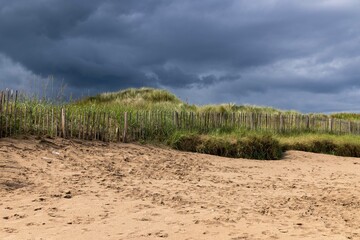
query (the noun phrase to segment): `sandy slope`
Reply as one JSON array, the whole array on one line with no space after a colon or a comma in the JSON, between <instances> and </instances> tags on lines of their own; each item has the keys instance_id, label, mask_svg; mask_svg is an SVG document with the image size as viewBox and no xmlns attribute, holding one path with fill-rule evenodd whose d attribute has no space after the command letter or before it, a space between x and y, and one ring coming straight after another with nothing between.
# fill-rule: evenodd
<instances>
[{"instance_id":1,"label":"sandy slope","mask_svg":"<svg viewBox=\"0 0 360 240\"><path fill-rule=\"evenodd\" d=\"M360 239L360 159L338 157L292 151L287 153L283 161L261 161L225 158L189 153L131 144L106 144L98 142L77 142L59 139L42 141L33 139L23 140L1 139L0 147L0 239L204 239Z\"/></svg>"}]
</instances>

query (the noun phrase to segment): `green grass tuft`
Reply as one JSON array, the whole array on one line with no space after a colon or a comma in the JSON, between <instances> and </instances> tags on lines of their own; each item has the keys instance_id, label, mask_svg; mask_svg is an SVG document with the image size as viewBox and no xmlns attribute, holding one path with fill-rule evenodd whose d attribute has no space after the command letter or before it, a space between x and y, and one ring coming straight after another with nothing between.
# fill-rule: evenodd
<instances>
[{"instance_id":1,"label":"green grass tuft","mask_svg":"<svg viewBox=\"0 0 360 240\"><path fill-rule=\"evenodd\" d=\"M243 158L265 160L273 160L280 159L283 153L282 148L278 140L275 139L268 135L260 136L252 136L236 139L223 136L221 137L217 136L201 135L194 133L176 133L171 137L170 146L178 150L202 153L226 157L237 158Z\"/></svg>"},{"instance_id":2,"label":"green grass tuft","mask_svg":"<svg viewBox=\"0 0 360 240\"><path fill-rule=\"evenodd\" d=\"M282 148L279 142L279 141L268 135L263 135L265 136L257 137L259 136L254 136L248 137L243 140L242 140L238 143L240 147L239 152L239 157L252 159L269 160L274 160L281 159L283 152Z\"/></svg>"},{"instance_id":3,"label":"green grass tuft","mask_svg":"<svg viewBox=\"0 0 360 240\"><path fill-rule=\"evenodd\" d=\"M201 143L201 139L199 135L192 133L187 134L185 133L176 132L176 133L171 136L167 143L169 145L173 148L178 150L192 152L196 152L197 150L197 145L198 147Z\"/></svg>"}]
</instances>

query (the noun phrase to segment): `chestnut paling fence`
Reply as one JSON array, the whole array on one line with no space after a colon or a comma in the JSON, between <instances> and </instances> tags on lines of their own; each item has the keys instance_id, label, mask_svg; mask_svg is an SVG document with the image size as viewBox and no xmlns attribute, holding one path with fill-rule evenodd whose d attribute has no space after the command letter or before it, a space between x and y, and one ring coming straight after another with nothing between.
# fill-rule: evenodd
<instances>
[{"instance_id":1,"label":"chestnut paling fence","mask_svg":"<svg viewBox=\"0 0 360 240\"><path fill-rule=\"evenodd\" d=\"M116 141L129 141L167 136L177 130L192 130L206 133L218 129L245 129L257 131L266 131L280 133L299 131L326 132L341 134L360 134L360 121L349 121L333 118L323 115L308 115L276 113L278 114L242 112L225 113L213 112L200 113L196 112L154 111L131 111L127 112L121 111L91 111L78 108L68 108L64 105L40 104L36 101L32 104L24 104L25 101L21 100L17 91L0 91L0 138L23 134L40 135L47 135L53 137L75 138L89 140Z\"/></svg>"}]
</instances>

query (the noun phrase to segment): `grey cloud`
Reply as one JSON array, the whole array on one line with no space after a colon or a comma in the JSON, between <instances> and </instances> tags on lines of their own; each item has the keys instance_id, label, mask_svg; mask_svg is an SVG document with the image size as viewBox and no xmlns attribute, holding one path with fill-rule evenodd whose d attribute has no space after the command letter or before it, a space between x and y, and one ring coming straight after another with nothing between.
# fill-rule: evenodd
<instances>
[{"instance_id":1,"label":"grey cloud","mask_svg":"<svg viewBox=\"0 0 360 240\"><path fill-rule=\"evenodd\" d=\"M29 86L34 85L34 81L42 79L42 77L38 76L25 68L20 64L13 61L9 58L6 56L2 54L0 54L0 89L11 88L9 89L25 90L29 88ZM27 83L32 83L33 84L29 84Z\"/></svg>"},{"instance_id":2,"label":"grey cloud","mask_svg":"<svg viewBox=\"0 0 360 240\"><path fill-rule=\"evenodd\" d=\"M213 75L215 74L210 74L202 76L199 76L195 74L191 74L187 73L180 69L175 67L160 67L162 68L157 68L149 75L149 79L158 84L162 86L170 86L180 88L204 87L215 84L221 82L232 82L236 80L240 79L241 75L233 75L229 74L218 76Z\"/></svg>"},{"instance_id":3,"label":"grey cloud","mask_svg":"<svg viewBox=\"0 0 360 240\"><path fill-rule=\"evenodd\" d=\"M324 94L330 98L334 98L333 94L343 95L360 87L358 66L360 53L359 40L360 4L357 0L334 1L238 0L204 0L200 1L184 0L168 1L164 0L134 1L96 0L69 2L58 0L42 1L38 0L28 1L22 0L0 1L0 52L15 66L19 63L22 67L18 79L22 77L22 72L40 76L54 75L58 79L64 79L71 91L78 93L88 88L92 92L117 90L121 88L145 86L164 87L179 92L193 90L199 93L206 93L213 89L220 89L220 96L211 95L213 101L233 100L237 97L242 101L239 95L248 96L260 96L255 103L270 102L264 97L267 93L278 90L289 92L300 99L307 94ZM297 105L294 101L287 102L289 108ZM2 71L2 78L9 76Z\"/></svg>"}]
</instances>

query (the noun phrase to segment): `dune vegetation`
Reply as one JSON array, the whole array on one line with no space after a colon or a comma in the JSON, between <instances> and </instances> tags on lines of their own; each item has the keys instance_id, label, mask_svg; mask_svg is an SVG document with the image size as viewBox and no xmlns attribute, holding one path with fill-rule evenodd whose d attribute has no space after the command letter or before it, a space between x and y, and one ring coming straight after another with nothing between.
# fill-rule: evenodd
<instances>
[{"instance_id":1,"label":"dune vegetation","mask_svg":"<svg viewBox=\"0 0 360 240\"><path fill-rule=\"evenodd\" d=\"M61 103L47 99L32 97L22 94L5 92L1 92L0 117L0 137L15 135L30 134L48 136L74 137L88 140L97 139L105 141L125 141L121 127L124 120L124 113L127 112L126 127L133 130L125 140L160 144L165 144L179 150L239 158L266 159L280 159L284 151L291 150L297 150L346 156L360 157L360 135L354 133L355 126L360 130L358 120L360 120L359 114L351 113L341 113L329 115L321 114L304 114L294 111L286 111L269 107L229 104L208 105L200 106L186 103L173 94L163 89L143 88L131 88L117 92L104 93L93 96ZM290 123L290 128L278 129L273 129L271 124L268 125L268 116L286 116L282 121ZM326 131L333 126L327 122L329 118L344 122L349 132ZM235 115L246 121L253 117L261 118L255 126L235 127ZM300 125L299 120L311 125L312 118L326 118L321 124L321 131L316 131L308 126ZM66 115L62 115L62 109L66 109ZM60 121L69 120L62 126ZM198 122L194 121L194 116L198 117ZM11 96L14 101L8 101ZM66 131L60 130L66 126ZM187 127L188 122L193 125ZM9 118L8 113L12 113Z\"/></svg>"},{"instance_id":2,"label":"dune vegetation","mask_svg":"<svg viewBox=\"0 0 360 240\"><path fill-rule=\"evenodd\" d=\"M281 112L288 113L298 113L295 111L283 111L270 107L250 105L237 105L233 103L215 104L198 106L200 105L193 105L186 103L173 94L166 90L162 89L147 88L131 88L115 92L102 93L94 96L84 98L77 101L73 102L72 106L91 107L96 107L103 110L106 109L125 109L129 111L152 110L184 111L205 112L222 112L220 113L229 112L243 112L266 113L277 113Z\"/></svg>"}]
</instances>

